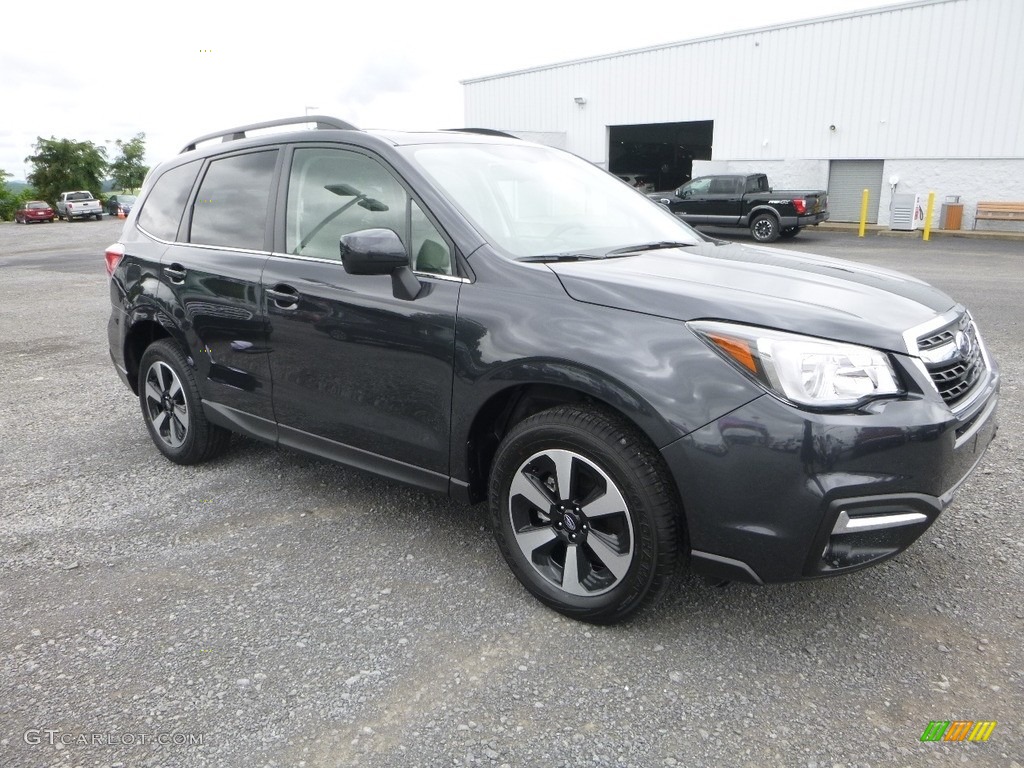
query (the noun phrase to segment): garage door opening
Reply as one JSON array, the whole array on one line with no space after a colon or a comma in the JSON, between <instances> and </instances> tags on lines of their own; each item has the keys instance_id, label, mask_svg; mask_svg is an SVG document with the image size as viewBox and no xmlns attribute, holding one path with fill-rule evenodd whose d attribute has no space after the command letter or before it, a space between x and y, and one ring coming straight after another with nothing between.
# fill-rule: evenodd
<instances>
[{"instance_id":1,"label":"garage door opening","mask_svg":"<svg viewBox=\"0 0 1024 768\"><path fill-rule=\"evenodd\" d=\"M713 141L713 120L609 126L609 171L626 179L635 185L648 185L648 191L664 191L674 189L692 177L692 160L710 160Z\"/></svg>"}]
</instances>

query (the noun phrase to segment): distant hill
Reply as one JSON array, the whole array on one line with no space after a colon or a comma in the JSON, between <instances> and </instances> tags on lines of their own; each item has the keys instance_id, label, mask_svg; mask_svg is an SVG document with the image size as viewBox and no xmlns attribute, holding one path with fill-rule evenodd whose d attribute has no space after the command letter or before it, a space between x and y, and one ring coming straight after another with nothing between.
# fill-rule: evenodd
<instances>
[{"instance_id":1,"label":"distant hill","mask_svg":"<svg viewBox=\"0 0 1024 768\"><path fill-rule=\"evenodd\" d=\"M14 195L19 193L28 186L27 182L21 181L10 180L5 183L7 187Z\"/></svg>"}]
</instances>

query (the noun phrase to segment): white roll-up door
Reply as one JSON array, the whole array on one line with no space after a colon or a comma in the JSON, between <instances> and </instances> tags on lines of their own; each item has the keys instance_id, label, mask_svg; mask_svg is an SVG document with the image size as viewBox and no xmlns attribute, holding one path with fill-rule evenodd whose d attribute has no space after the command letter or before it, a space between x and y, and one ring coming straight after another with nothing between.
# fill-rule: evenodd
<instances>
[{"instance_id":1,"label":"white roll-up door","mask_svg":"<svg viewBox=\"0 0 1024 768\"><path fill-rule=\"evenodd\" d=\"M866 187L869 191L869 202L866 221L877 224L879 199L881 190L884 160L832 160L830 164L828 191L828 205L830 213L830 221L847 222L859 222L863 192Z\"/></svg>"}]
</instances>

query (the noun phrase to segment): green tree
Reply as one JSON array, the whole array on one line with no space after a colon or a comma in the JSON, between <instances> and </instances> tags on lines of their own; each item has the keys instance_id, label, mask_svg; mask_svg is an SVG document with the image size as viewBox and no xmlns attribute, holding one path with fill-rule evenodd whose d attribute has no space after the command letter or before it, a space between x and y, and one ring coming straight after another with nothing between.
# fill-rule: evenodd
<instances>
[{"instance_id":1,"label":"green tree","mask_svg":"<svg viewBox=\"0 0 1024 768\"><path fill-rule=\"evenodd\" d=\"M121 154L109 165L115 189L135 191L141 186L150 167L143 165L145 151L145 134L140 132L127 142L119 140L115 142Z\"/></svg>"},{"instance_id":2,"label":"green tree","mask_svg":"<svg viewBox=\"0 0 1024 768\"><path fill-rule=\"evenodd\" d=\"M99 195L102 181L108 167L106 149L91 142L81 142L68 139L61 139L51 136L50 140L37 137L34 154L24 159L34 167L26 179L36 191L40 199L53 203L63 191L88 190Z\"/></svg>"},{"instance_id":3,"label":"green tree","mask_svg":"<svg viewBox=\"0 0 1024 768\"><path fill-rule=\"evenodd\" d=\"M12 175L0 168L0 221L11 220L16 209L17 205L17 199L13 192L7 186L7 181Z\"/></svg>"}]
</instances>

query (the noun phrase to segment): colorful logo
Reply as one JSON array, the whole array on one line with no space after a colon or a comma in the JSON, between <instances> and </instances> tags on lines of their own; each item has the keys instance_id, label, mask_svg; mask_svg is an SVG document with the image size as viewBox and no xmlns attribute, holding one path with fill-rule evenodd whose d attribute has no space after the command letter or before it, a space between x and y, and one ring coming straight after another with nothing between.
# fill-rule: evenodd
<instances>
[{"instance_id":1,"label":"colorful logo","mask_svg":"<svg viewBox=\"0 0 1024 768\"><path fill-rule=\"evenodd\" d=\"M997 721L930 721L920 738L921 742L948 741L987 741L997 725Z\"/></svg>"}]
</instances>

